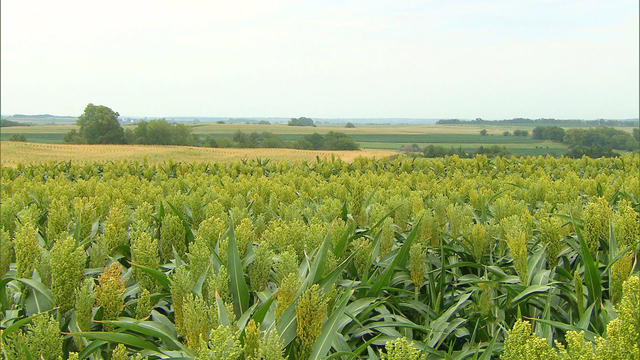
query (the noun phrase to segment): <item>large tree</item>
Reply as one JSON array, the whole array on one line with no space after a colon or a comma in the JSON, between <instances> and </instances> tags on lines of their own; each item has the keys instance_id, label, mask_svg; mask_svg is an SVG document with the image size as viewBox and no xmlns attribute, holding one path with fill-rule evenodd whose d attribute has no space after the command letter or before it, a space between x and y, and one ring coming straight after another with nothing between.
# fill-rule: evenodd
<instances>
[{"instance_id":1,"label":"large tree","mask_svg":"<svg viewBox=\"0 0 640 360\"><path fill-rule=\"evenodd\" d=\"M94 105L89 103L86 107L82 115L78 118L77 123L80 127L79 136L85 140L89 144L121 144L125 143L124 131L118 120L118 113L105 106L99 105Z\"/></svg>"}]
</instances>

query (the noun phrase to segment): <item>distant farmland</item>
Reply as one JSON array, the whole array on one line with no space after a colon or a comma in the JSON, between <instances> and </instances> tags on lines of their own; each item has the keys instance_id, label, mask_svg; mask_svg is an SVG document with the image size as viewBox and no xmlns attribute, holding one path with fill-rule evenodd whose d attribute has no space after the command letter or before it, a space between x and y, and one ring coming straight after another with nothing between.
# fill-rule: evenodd
<instances>
[{"instance_id":1,"label":"distant farmland","mask_svg":"<svg viewBox=\"0 0 640 360\"><path fill-rule=\"evenodd\" d=\"M502 132L517 129L532 130L527 128L517 127L495 126L488 128L488 136L480 136L481 127L448 125L359 125L355 128L346 128L337 125L312 127L294 127L280 124L270 125L248 124L191 124L193 133L199 136L219 138L231 138L238 130L246 133L267 131L277 135L284 141L294 141L314 132L323 134L332 131L342 132L354 138L362 149L397 150L408 145L417 144L420 148L431 144L447 147L461 148L467 151L473 151L482 145L497 145L506 147L515 154L524 155L542 155L546 154L559 155L566 151L566 145L535 140L530 137L514 136L503 136ZM0 140L9 140L13 134L23 134L28 142L54 144L62 144L65 133L77 127L73 125L42 125L25 127L5 127L0 130Z\"/></svg>"}]
</instances>

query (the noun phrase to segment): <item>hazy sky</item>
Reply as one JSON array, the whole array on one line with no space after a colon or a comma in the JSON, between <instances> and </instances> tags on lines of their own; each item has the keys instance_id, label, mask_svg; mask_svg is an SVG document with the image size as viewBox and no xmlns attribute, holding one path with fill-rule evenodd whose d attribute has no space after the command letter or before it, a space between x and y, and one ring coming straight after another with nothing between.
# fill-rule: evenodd
<instances>
[{"instance_id":1,"label":"hazy sky","mask_svg":"<svg viewBox=\"0 0 640 360\"><path fill-rule=\"evenodd\" d=\"M548 117L565 118L636 118L639 110L638 0L550 0L326 1L175 1L45 1L1 0L1 113L25 113L80 114L88 102L106 105L126 116L260 116L476 118Z\"/></svg>"}]
</instances>

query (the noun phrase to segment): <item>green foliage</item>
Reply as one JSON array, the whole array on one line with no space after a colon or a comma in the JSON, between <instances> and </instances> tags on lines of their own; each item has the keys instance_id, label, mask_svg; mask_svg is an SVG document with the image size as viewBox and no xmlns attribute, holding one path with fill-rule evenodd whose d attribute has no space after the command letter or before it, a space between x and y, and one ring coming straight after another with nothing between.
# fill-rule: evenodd
<instances>
[{"instance_id":1,"label":"green foliage","mask_svg":"<svg viewBox=\"0 0 640 360\"><path fill-rule=\"evenodd\" d=\"M500 357L501 360L538 360L545 359L552 360L558 358L557 353L550 347L545 339L541 339L532 334L532 327L530 323L522 320L517 320L504 343L504 352Z\"/></svg>"},{"instance_id":2,"label":"green foliage","mask_svg":"<svg viewBox=\"0 0 640 360\"><path fill-rule=\"evenodd\" d=\"M297 118L291 118L288 123L289 126L315 126L313 120L309 118L304 117L301 117Z\"/></svg>"},{"instance_id":3,"label":"green foliage","mask_svg":"<svg viewBox=\"0 0 640 360\"><path fill-rule=\"evenodd\" d=\"M24 134L13 134L9 139L9 141L26 142L27 140Z\"/></svg>"},{"instance_id":4,"label":"green foliage","mask_svg":"<svg viewBox=\"0 0 640 360\"><path fill-rule=\"evenodd\" d=\"M508 224L503 226L505 232L506 242L512 255L515 270L523 284L528 285L528 260L527 241L525 232L521 228L521 223L517 220L513 222L504 221ZM512 216L504 220L518 219L514 216Z\"/></svg>"},{"instance_id":5,"label":"green foliage","mask_svg":"<svg viewBox=\"0 0 640 360\"><path fill-rule=\"evenodd\" d=\"M297 331L297 349L299 358L307 358L311 352L313 345L320 335L326 312L327 303L327 299L318 285L314 284L312 287L304 291L298 300L296 307Z\"/></svg>"},{"instance_id":6,"label":"green foliage","mask_svg":"<svg viewBox=\"0 0 640 360\"><path fill-rule=\"evenodd\" d=\"M8 232L4 228L0 228L0 279L2 279L8 270L13 259L13 244L11 240Z\"/></svg>"},{"instance_id":7,"label":"green foliage","mask_svg":"<svg viewBox=\"0 0 640 360\"><path fill-rule=\"evenodd\" d=\"M193 242L189 244L189 252L187 253L187 257L189 262L190 270L194 283L208 270L210 263L210 251L207 246L205 242L201 237L197 237Z\"/></svg>"},{"instance_id":8,"label":"green foliage","mask_svg":"<svg viewBox=\"0 0 640 360\"><path fill-rule=\"evenodd\" d=\"M602 196L588 203L585 208L584 215L584 231L587 243L592 254L594 254L598 251L601 242L608 242L610 231L610 223L612 215L612 210L607 201Z\"/></svg>"},{"instance_id":9,"label":"green foliage","mask_svg":"<svg viewBox=\"0 0 640 360\"><path fill-rule=\"evenodd\" d=\"M286 277L291 274L297 275L298 269L298 263L297 258L294 252L285 250L279 254L277 261L273 265L275 273L275 279L278 284Z\"/></svg>"},{"instance_id":10,"label":"green foliage","mask_svg":"<svg viewBox=\"0 0 640 360\"><path fill-rule=\"evenodd\" d=\"M638 148L638 143L631 134L625 131L605 126L588 129L573 129L567 130L563 138L563 142L568 144L573 147L601 147L611 149L629 150L631 151Z\"/></svg>"},{"instance_id":11,"label":"green foliage","mask_svg":"<svg viewBox=\"0 0 640 360\"><path fill-rule=\"evenodd\" d=\"M87 331L91 330L92 316L92 311L96 301L96 294L93 287L93 280L89 279L85 279L79 288L77 288L74 298L74 312L78 328L82 331Z\"/></svg>"},{"instance_id":12,"label":"green foliage","mask_svg":"<svg viewBox=\"0 0 640 360\"><path fill-rule=\"evenodd\" d=\"M20 330L16 333L4 337L0 343L0 350L6 359L25 359L34 358L46 360L57 360L62 358L63 352L63 337L60 333L58 322L52 317L46 314L38 314L32 320L24 332ZM30 357L26 357L28 353Z\"/></svg>"},{"instance_id":13,"label":"green foliage","mask_svg":"<svg viewBox=\"0 0 640 360\"><path fill-rule=\"evenodd\" d=\"M109 211L109 215L107 216L104 231L104 241L108 250L108 254L112 253L117 246L128 246L129 242L127 230L128 224L128 209L122 201L115 201Z\"/></svg>"},{"instance_id":14,"label":"green foliage","mask_svg":"<svg viewBox=\"0 0 640 360\"><path fill-rule=\"evenodd\" d=\"M136 232L133 236L131 243L131 258L134 263L140 265L153 269L159 269L159 264L158 249L157 240L152 238L148 232ZM133 272L133 277L137 282L140 288L155 292L157 284L151 274L144 271L138 267L134 267Z\"/></svg>"},{"instance_id":15,"label":"green foliage","mask_svg":"<svg viewBox=\"0 0 640 360\"><path fill-rule=\"evenodd\" d=\"M171 284L171 296L173 307L174 317L174 321L178 334L182 335L185 333L185 329L183 321L183 310L184 300L191 292L193 285L193 278L190 272L184 265L175 269L170 278Z\"/></svg>"},{"instance_id":16,"label":"green foliage","mask_svg":"<svg viewBox=\"0 0 640 360\"><path fill-rule=\"evenodd\" d=\"M13 246L16 259L16 272L19 277L30 278L40 259L42 250L37 239L37 231L33 224L27 223L18 228L14 240Z\"/></svg>"},{"instance_id":17,"label":"green foliage","mask_svg":"<svg viewBox=\"0 0 640 360\"><path fill-rule=\"evenodd\" d=\"M415 288L416 294L423 283L426 269L426 251L420 243L415 243L411 245L409 260L409 268L410 276Z\"/></svg>"},{"instance_id":18,"label":"green foliage","mask_svg":"<svg viewBox=\"0 0 640 360\"><path fill-rule=\"evenodd\" d=\"M48 211L47 224L47 236L50 242L60 236L65 236L65 232L67 231L67 227L70 221L70 213L68 208L66 204L60 199L53 199L51 203Z\"/></svg>"},{"instance_id":19,"label":"green foliage","mask_svg":"<svg viewBox=\"0 0 640 360\"><path fill-rule=\"evenodd\" d=\"M239 338L239 332L230 326L220 325L210 333L208 343L206 340L201 338L200 343L200 347L195 358L197 360L236 360L240 359L243 353L243 348Z\"/></svg>"},{"instance_id":20,"label":"green foliage","mask_svg":"<svg viewBox=\"0 0 640 360\"><path fill-rule=\"evenodd\" d=\"M306 135L295 143L295 148L309 150L358 150L359 146L353 138L343 133L332 131L324 135L316 133L310 135Z\"/></svg>"},{"instance_id":21,"label":"green foliage","mask_svg":"<svg viewBox=\"0 0 640 360\"><path fill-rule=\"evenodd\" d=\"M298 273L288 273L280 282L278 287L278 291L276 295L276 304L275 317L279 318L282 314L292 303L295 298L297 292L301 285L301 282L297 274Z\"/></svg>"},{"instance_id":22,"label":"green foliage","mask_svg":"<svg viewBox=\"0 0 640 360\"><path fill-rule=\"evenodd\" d=\"M54 245L51 251L51 270L52 274L51 279L52 280L51 289L54 296L54 300L60 312L64 313L73 308L73 297L83 278L83 273L86 262L86 255L84 249L76 246L75 241L72 237L67 237L57 241Z\"/></svg>"},{"instance_id":23,"label":"green foliage","mask_svg":"<svg viewBox=\"0 0 640 360\"><path fill-rule=\"evenodd\" d=\"M540 239L542 243L546 247L545 256L549 267L554 267L557 265L560 252L564 246L563 239L564 232L562 228L562 221L556 217L548 217L540 220Z\"/></svg>"},{"instance_id":24,"label":"green foliage","mask_svg":"<svg viewBox=\"0 0 640 360\"><path fill-rule=\"evenodd\" d=\"M212 271L208 279L208 294L210 298L211 304L215 299L216 294L226 303L230 302L231 300L229 289L230 283L231 282L226 266L221 265L219 269L217 274Z\"/></svg>"},{"instance_id":25,"label":"green foliage","mask_svg":"<svg viewBox=\"0 0 640 360\"><path fill-rule=\"evenodd\" d=\"M124 308L123 296L125 292L125 286L121 279L121 265L115 261L109 267L104 270L103 274L98 277L98 285L96 289L96 304L103 308L103 320L113 320L117 318Z\"/></svg>"},{"instance_id":26,"label":"green foliage","mask_svg":"<svg viewBox=\"0 0 640 360\"><path fill-rule=\"evenodd\" d=\"M252 289L259 292L264 290L270 277L274 254L272 250L267 247L267 245L259 245L254 248L254 260L249 266L248 273Z\"/></svg>"},{"instance_id":27,"label":"green foliage","mask_svg":"<svg viewBox=\"0 0 640 360\"><path fill-rule=\"evenodd\" d=\"M259 360L262 358L261 347L260 328L253 319L250 320L245 329L244 348L244 358L247 360Z\"/></svg>"},{"instance_id":28,"label":"green foliage","mask_svg":"<svg viewBox=\"0 0 640 360\"><path fill-rule=\"evenodd\" d=\"M147 289L143 289L141 292L136 305L135 314L136 319L143 319L149 316L150 313L153 308L151 301L150 293Z\"/></svg>"},{"instance_id":29,"label":"green foliage","mask_svg":"<svg viewBox=\"0 0 640 360\"><path fill-rule=\"evenodd\" d=\"M162 224L160 230L160 237L159 244L160 254L163 260L167 260L173 257L173 250L175 250L181 257L186 253L187 247L185 239L185 229L180 218L178 216L171 214L166 214L162 220Z\"/></svg>"},{"instance_id":30,"label":"green foliage","mask_svg":"<svg viewBox=\"0 0 640 360\"><path fill-rule=\"evenodd\" d=\"M183 330L185 341L187 346L193 349L198 349L201 338L206 339L211 330L218 326L217 306L209 305L201 297L187 294L183 300Z\"/></svg>"},{"instance_id":31,"label":"green foliage","mask_svg":"<svg viewBox=\"0 0 640 360\"><path fill-rule=\"evenodd\" d=\"M194 145L195 140L190 127L183 124L170 124L164 119L157 119L159 120L139 121L134 129L127 129L125 132L126 143L131 144L160 145Z\"/></svg>"},{"instance_id":32,"label":"green foliage","mask_svg":"<svg viewBox=\"0 0 640 360\"><path fill-rule=\"evenodd\" d=\"M89 144L122 144L125 142L124 131L118 121L118 113L105 106L99 105L94 105L90 103L86 107L83 112L77 120L77 124L80 128L78 135L82 139Z\"/></svg>"},{"instance_id":33,"label":"green foliage","mask_svg":"<svg viewBox=\"0 0 640 360\"><path fill-rule=\"evenodd\" d=\"M392 341L388 341L385 346L385 352L381 352L381 359L386 360L419 360L426 359L424 355L409 342L406 337L401 337Z\"/></svg>"},{"instance_id":34,"label":"green foliage","mask_svg":"<svg viewBox=\"0 0 640 360\"><path fill-rule=\"evenodd\" d=\"M493 358L513 356L517 358L602 359L637 358L638 328L639 158L630 153L617 159L491 158L482 155L475 158L356 160L349 164L338 160L292 163L251 160L234 163L166 163L158 165L132 162L32 165L1 169L0 263L4 275L0 295L0 327L4 356L23 358L32 323L40 315L54 320L63 356L74 353L94 358L134 358L134 353L182 358L337 358ZM235 236L226 236L232 222ZM532 325L515 323L526 318ZM398 339L384 349L385 341Z\"/></svg>"},{"instance_id":35,"label":"green foliage","mask_svg":"<svg viewBox=\"0 0 640 360\"><path fill-rule=\"evenodd\" d=\"M562 127L556 126L536 126L532 131L532 138L540 140L549 140L557 142L562 142L565 135L565 131Z\"/></svg>"}]
</instances>

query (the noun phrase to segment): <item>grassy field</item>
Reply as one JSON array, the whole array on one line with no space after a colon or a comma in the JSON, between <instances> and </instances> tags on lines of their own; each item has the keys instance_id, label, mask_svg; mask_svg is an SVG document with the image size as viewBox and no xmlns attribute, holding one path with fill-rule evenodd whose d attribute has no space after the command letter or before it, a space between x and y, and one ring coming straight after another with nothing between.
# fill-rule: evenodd
<instances>
[{"instance_id":1,"label":"grassy field","mask_svg":"<svg viewBox=\"0 0 640 360\"><path fill-rule=\"evenodd\" d=\"M334 156L348 162L352 161L359 156L368 157L383 158L394 154L397 152L385 150L337 151L320 151L285 149L250 149L218 148L210 148L175 146L116 145L82 145L48 144L2 141L0 144L1 162L3 166L14 166L19 163L28 163L58 161L91 162L89 161L146 160L152 163L162 162L170 159L178 161L235 161L243 159L266 158L276 160L314 160L318 157L327 158Z\"/></svg>"},{"instance_id":2,"label":"grassy field","mask_svg":"<svg viewBox=\"0 0 640 360\"><path fill-rule=\"evenodd\" d=\"M488 136L482 136L478 134L482 127L462 125L360 125L355 128L346 128L336 125L322 125L315 127L295 127L279 124L268 125L248 124L197 124L191 125L194 134L219 138L230 138L236 131L249 132L259 132L266 131L276 134L285 141L294 141L314 132L323 134L333 131L343 132L354 138L362 149L397 150L407 145L416 144L422 147L432 144L448 147L461 147L465 150L470 151L476 150L480 145L494 145L507 146L514 154L525 155L542 155L547 154L560 155L566 151L566 146L552 143L535 140L530 137L502 136L503 132L518 129L530 130L532 128L496 126L487 127ZM23 134L28 142L54 144L62 143L64 134L77 127L73 125L43 125L24 127L5 127L0 130L0 140L8 140L13 134Z\"/></svg>"}]
</instances>

